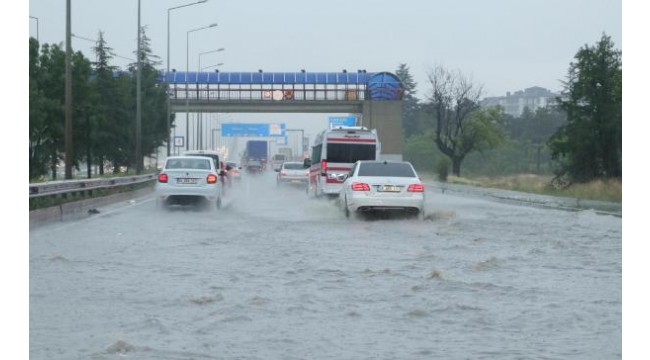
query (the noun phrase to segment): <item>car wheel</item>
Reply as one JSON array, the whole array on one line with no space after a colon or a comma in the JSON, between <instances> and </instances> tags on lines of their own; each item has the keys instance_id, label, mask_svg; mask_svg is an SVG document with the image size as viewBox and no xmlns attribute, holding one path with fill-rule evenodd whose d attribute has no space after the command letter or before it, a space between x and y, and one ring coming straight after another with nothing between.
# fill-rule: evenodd
<instances>
[{"instance_id":1,"label":"car wheel","mask_svg":"<svg viewBox=\"0 0 650 360\"><path fill-rule=\"evenodd\" d=\"M418 220L424 221L426 217L426 214L424 209L420 210L422 211L419 211L417 216Z\"/></svg>"},{"instance_id":2,"label":"car wheel","mask_svg":"<svg viewBox=\"0 0 650 360\"><path fill-rule=\"evenodd\" d=\"M216 208L219 209L222 207L222 201L220 195L217 199L216 204Z\"/></svg>"},{"instance_id":3,"label":"car wheel","mask_svg":"<svg viewBox=\"0 0 650 360\"><path fill-rule=\"evenodd\" d=\"M346 218L350 218L350 212L348 207L347 198L348 197L345 197L344 202L344 213Z\"/></svg>"}]
</instances>

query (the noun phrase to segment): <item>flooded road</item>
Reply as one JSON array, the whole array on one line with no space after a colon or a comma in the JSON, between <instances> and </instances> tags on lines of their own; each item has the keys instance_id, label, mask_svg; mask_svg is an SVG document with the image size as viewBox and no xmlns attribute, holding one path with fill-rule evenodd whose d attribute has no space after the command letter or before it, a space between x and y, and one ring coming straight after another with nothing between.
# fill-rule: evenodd
<instances>
[{"instance_id":1,"label":"flooded road","mask_svg":"<svg viewBox=\"0 0 650 360\"><path fill-rule=\"evenodd\" d=\"M621 359L621 323L621 218L588 210L577 212L519 206L427 188L427 219L346 219L333 199L309 199L301 187L276 187L272 172L253 179L245 179L232 191L224 209L217 211L157 210L150 196L101 210L86 220L47 225L30 230L30 359L525 359Z\"/></svg>"}]
</instances>

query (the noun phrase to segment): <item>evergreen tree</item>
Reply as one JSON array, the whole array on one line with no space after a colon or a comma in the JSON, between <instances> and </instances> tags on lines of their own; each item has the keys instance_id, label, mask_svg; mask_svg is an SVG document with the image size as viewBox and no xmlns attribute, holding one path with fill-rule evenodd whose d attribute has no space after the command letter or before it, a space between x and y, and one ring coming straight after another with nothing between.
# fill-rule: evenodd
<instances>
[{"instance_id":1,"label":"evergreen tree","mask_svg":"<svg viewBox=\"0 0 650 360\"><path fill-rule=\"evenodd\" d=\"M167 123L167 98L166 87L158 82L161 73L155 68L160 64L159 57L152 52L149 39L145 32L146 27L142 27L141 40L141 51L140 58L142 69L141 77L142 119L142 133L141 140L142 152L144 156L154 154L160 146L164 145L168 138ZM137 63L130 65L130 71L132 72L135 86L135 82L137 67Z\"/></svg>"},{"instance_id":2,"label":"evergreen tree","mask_svg":"<svg viewBox=\"0 0 650 360\"><path fill-rule=\"evenodd\" d=\"M405 139L417 133L421 130L419 124L419 106L417 97L415 96L417 83L414 80L406 64L399 64L399 66L395 73L401 81L404 88L403 100L402 123Z\"/></svg>"},{"instance_id":3,"label":"evergreen tree","mask_svg":"<svg viewBox=\"0 0 650 360\"><path fill-rule=\"evenodd\" d=\"M96 112L94 118L94 126L92 130L92 138L94 139L92 149L96 157L95 163L99 165L99 173L104 175L104 170L105 161L112 158L111 154L115 146L114 134L117 126L127 121L124 110L124 105L118 93L117 81L115 77L115 72L119 69L115 66L111 65L111 61L114 55L111 48L107 45L101 30L98 35L98 39L94 51L96 56L96 60L93 64L95 73L93 84L96 96L94 100Z\"/></svg>"},{"instance_id":4,"label":"evergreen tree","mask_svg":"<svg viewBox=\"0 0 650 360\"><path fill-rule=\"evenodd\" d=\"M593 47L586 45L577 52L574 62L570 64L567 80L564 84L567 99L558 99L561 107L567 114L567 124L559 129L549 141L553 158L561 161L562 166L558 172L558 176L568 175L571 181L583 182L602 177L607 178L622 176L622 70L621 51L616 49L610 37L603 34L600 41Z\"/></svg>"}]
</instances>

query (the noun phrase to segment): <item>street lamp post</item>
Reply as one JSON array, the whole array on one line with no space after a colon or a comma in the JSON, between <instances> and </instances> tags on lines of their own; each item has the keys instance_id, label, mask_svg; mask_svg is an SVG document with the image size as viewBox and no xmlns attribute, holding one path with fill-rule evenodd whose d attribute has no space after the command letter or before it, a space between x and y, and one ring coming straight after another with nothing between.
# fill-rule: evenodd
<instances>
[{"instance_id":1,"label":"street lamp post","mask_svg":"<svg viewBox=\"0 0 650 360\"><path fill-rule=\"evenodd\" d=\"M220 63L216 64L207 66L201 67L200 71L202 71L206 69L212 68L219 67L224 65L224 63Z\"/></svg>"},{"instance_id":2,"label":"street lamp post","mask_svg":"<svg viewBox=\"0 0 650 360\"><path fill-rule=\"evenodd\" d=\"M185 90L186 96L186 135L188 138L186 142L186 150L189 150L189 97L188 88L189 58L189 35L190 33L214 27L218 25L215 23L206 26L194 29L187 31L186 46L186 63L185 82L186 92Z\"/></svg>"},{"instance_id":3,"label":"street lamp post","mask_svg":"<svg viewBox=\"0 0 650 360\"><path fill-rule=\"evenodd\" d=\"M220 48L218 49L205 52L199 53L198 66L199 71L201 71L202 70L201 65L201 56L207 54L218 52L221 52L225 50L225 48Z\"/></svg>"},{"instance_id":4,"label":"street lamp post","mask_svg":"<svg viewBox=\"0 0 650 360\"><path fill-rule=\"evenodd\" d=\"M71 55L72 57L71 44L71 0L66 0L66 41L65 64L65 137L65 179L68 180L72 179L73 142L72 105Z\"/></svg>"},{"instance_id":5,"label":"street lamp post","mask_svg":"<svg viewBox=\"0 0 650 360\"><path fill-rule=\"evenodd\" d=\"M171 11L177 9L189 6L208 2L205 0L200 0L200 1L187 4L170 8L168 8L167 25L167 64L166 81L168 85L170 67L170 15ZM167 93L167 129L168 133L167 146L167 156L170 156L171 152L171 141L170 137L171 133L171 120L170 101L170 97Z\"/></svg>"},{"instance_id":6,"label":"street lamp post","mask_svg":"<svg viewBox=\"0 0 650 360\"><path fill-rule=\"evenodd\" d=\"M138 1L137 40L137 51L136 55L137 65L137 71L136 82L137 86L136 93L136 166L136 174L140 176L143 165L142 153L141 138L141 28L140 24L141 16L141 1L139 0Z\"/></svg>"},{"instance_id":7,"label":"street lamp post","mask_svg":"<svg viewBox=\"0 0 650 360\"><path fill-rule=\"evenodd\" d=\"M39 22L38 17L32 16L28 16L32 19L35 19L36 21L36 27L37 41L40 45L39 36Z\"/></svg>"},{"instance_id":8,"label":"street lamp post","mask_svg":"<svg viewBox=\"0 0 650 360\"><path fill-rule=\"evenodd\" d=\"M202 113L199 113L198 119L197 130L197 136L198 142L197 149L201 149L203 146L203 120ZM226 49L224 48L220 48L218 49L205 52L199 53L198 60L198 72L201 72L202 68L201 67L201 56L207 54L224 51ZM207 143L207 138L206 141Z\"/></svg>"}]
</instances>

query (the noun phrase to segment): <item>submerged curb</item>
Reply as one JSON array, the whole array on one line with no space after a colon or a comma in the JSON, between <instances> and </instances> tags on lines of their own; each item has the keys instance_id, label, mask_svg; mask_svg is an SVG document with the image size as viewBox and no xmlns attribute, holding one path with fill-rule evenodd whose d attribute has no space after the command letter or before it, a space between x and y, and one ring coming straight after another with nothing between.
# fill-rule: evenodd
<instances>
[{"instance_id":1,"label":"submerged curb","mask_svg":"<svg viewBox=\"0 0 650 360\"><path fill-rule=\"evenodd\" d=\"M507 190L477 187L468 185L454 184L434 182L425 182L427 186L440 190L442 193L451 192L462 195L480 196L511 204L563 210L568 211L573 211L592 210L599 214L622 217L622 203L591 200L567 197L560 197Z\"/></svg>"}]
</instances>

